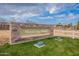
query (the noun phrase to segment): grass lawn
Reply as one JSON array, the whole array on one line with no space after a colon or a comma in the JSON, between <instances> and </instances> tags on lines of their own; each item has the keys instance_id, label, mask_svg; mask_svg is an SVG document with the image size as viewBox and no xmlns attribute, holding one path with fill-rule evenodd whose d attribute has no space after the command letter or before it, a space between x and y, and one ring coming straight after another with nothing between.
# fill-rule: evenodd
<instances>
[{"instance_id":1,"label":"grass lawn","mask_svg":"<svg viewBox=\"0 0 79 59\"><path fill-rule=\"evenodd\" d=\"M20 44L12 45L7 44L3 46L0 47L0 55L12 55L17 56L15 55L22 56L73 56L71 55L75 56L79 56L79 39L65 38L67 37L60 37L64 40L60 41L54 39L58 37L52 37L50 38L49 38L42 40L33 41ZM41 48L38 48L34 46L33 45L39 41L42 41L47 45Z\"/></svg>"}]
</instances>

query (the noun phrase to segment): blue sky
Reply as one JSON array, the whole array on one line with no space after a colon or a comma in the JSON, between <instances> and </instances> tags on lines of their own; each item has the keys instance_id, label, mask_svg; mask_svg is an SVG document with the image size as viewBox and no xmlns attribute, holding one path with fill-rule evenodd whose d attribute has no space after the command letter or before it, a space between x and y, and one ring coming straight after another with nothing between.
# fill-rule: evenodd
<instances>
[{"instance_id":1,"label":"blue sky","mask_svg":"<svg viewBox=\"0 0 79 59\"><path fill-rule=\"evenodd\" d=\"M42 24L56 24L60 23L65 24L70 24L68 23L76 24L79 20L79 4L77 3L69 3L71 4L65 3L34 3L36 4L32 3L19 3L15 4L17 3L11 3L13 4L9 3L10 4L6 3L4 4L0 3L0 19L3 19L0 21L4 20L2 21L6 20L4 21L9 21L24 22L31 21L32 22Z\"/></svg>"}]
</instances>

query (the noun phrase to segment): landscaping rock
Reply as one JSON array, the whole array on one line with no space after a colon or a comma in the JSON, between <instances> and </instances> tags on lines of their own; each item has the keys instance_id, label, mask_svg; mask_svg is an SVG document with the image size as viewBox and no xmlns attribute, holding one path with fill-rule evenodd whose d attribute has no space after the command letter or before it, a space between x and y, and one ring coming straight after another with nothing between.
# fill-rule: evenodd
<instances>
[{"instance_id":1,"label":"landscaping rock","mask_svg":"<svg viewBox=\"0 0 79 59\"><path fill-rule=\"evenodd\" d=\"M41 42L36 42L38 43L34 44L35 47L40 48L41 48L45 46L44 42L40 41Z\"/></svg>"},{"instance_id":2,"label":"landscaping rock","mask_svg":"<svg viewBox=\"0 0 79 59\"><path fill-rule=\"evenodd\" d=\"M59 37L57 38L55 38L55 40L60 41L64 40Z\"/></svg>"}]
</instances>

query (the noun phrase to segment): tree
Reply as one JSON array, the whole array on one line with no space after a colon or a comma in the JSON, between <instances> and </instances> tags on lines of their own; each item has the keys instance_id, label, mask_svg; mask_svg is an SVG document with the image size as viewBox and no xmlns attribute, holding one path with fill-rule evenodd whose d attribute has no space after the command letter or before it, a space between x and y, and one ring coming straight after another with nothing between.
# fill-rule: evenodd
<instances>
[{"instance_id":1,"label":"tree","mask_svg":"<svg viewBox=\"0 0 79 59\"><path fill-rule=\"evenodd\" d=\"M61 26L63 25L59 22L56 26Z\"/></svg>"},{"instance_id":2,"label":"tree","mask_svg":"<svg viewBox=\"0 0 79 59\"><path fill-rule=\"evenodd\" d=\"M69 27L73 26L72 25L72 23L68 24Z\"/></svg>"},{"instance_id":3,"label":"tree","mask_svg":"<svg viewBox=\"0 0 79 59\"><path fill-rule=\"evenodd\" d=\"M79 29L79 21L78 21L76 26L77 28L78 31Z\"/></svg>"}]
</instances>

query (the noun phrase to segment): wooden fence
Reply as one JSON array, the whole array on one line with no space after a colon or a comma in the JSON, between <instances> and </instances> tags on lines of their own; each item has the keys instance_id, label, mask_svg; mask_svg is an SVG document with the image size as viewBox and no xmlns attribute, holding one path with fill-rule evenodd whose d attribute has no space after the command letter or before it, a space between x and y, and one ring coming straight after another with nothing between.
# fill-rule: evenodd
<instances>
[{"instance_id":1,"label":"wooden fence","mask_svg":"<svg viewBox=\"0 0 79 59\"><path fill-rule=\"evenodd\" d=\"M8 30L0 30L0 45L2 45L9 42L10 37L11 35L10 36L10 31Z\"/></svg>"},{"instance_id":2,"label":"wooden fence","mask_svg":"<svg viewBox=\"0 0 79 59\"><path fill-rule=\"evenodd\" d=\"M15 44L25 42L31 41L39 39L46 38L52 35L53 33L53 26L49 25L39 24L31 24L17 23L11 23L10 27L11 33L10 44Z\"/></svg>"},{"instance_id":3,"label":"wooden fence","mask_svg":"<svg viewBox=\"0 0 79 59\"><path fill-rule=\"evenodd\" d=\"M5 23L5 25L1 25L2 27L1 26L2 29L0 31L0 44L3 43L7 42L5 43L15 44L19 42L23 43L21 42L23 42L35 40L45 38L52 36L61 36L66 37L79 38L79 30L74 30L70 29L70 30L65 29L63 30L64 29L59 29L55 28L51 25L47 25L41 24L37 25L39 24L31 24L17 23L10 23L6 25L8 25L7 28ZM1 24L3 24L2 22ZM2 30L3 29L5 30Z\"/></svg>"},{"instance_id":4,"label":"wooden fence","mask_svg":"<svg viewBox=\"0 0 79 59\"><path fill-rule=\"evenodd\" d=\"M54 36L58 36L69 37L75 38L79 38L79 30L68 30L58 29L54 29Z\"/></svg>"}]
</instances>

